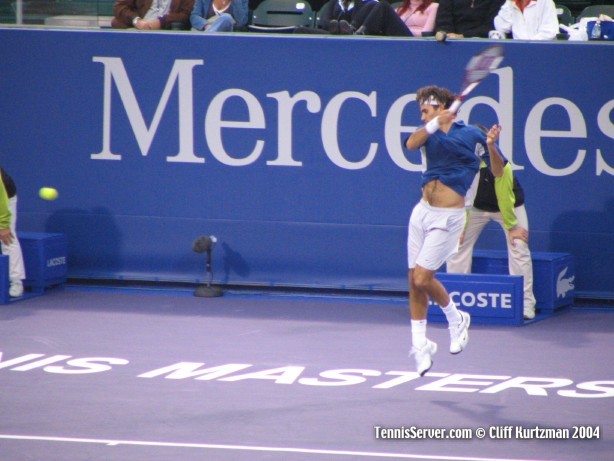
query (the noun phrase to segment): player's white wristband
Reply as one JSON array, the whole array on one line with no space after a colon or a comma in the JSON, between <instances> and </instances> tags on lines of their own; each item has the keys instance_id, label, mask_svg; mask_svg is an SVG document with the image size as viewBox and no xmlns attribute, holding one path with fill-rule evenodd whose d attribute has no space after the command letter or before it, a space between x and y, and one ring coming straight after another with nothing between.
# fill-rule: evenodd
<instances>
[{"instance_id":1,"label":"player's white wristband","mask_svg":"<svg viewBox=\"0 0 614 461\"><path fill-rule=\"evenodd\" d=\"M136 27L137 23L142 19L138 16L134 18L132 22L133 26Z\"/></svg>"},{"instance_id":2,"label":"player's white wristband","mask_svg":"<svg viewBox=\"0 0 614 461\"><path fill-rule=\"evenodd\" d=\"M425 126L425 130L431 135L435 133L440 127L440 125L438 121L438 117L435 117L434 119L428 122Z\"/></svg>"}]
</instances>

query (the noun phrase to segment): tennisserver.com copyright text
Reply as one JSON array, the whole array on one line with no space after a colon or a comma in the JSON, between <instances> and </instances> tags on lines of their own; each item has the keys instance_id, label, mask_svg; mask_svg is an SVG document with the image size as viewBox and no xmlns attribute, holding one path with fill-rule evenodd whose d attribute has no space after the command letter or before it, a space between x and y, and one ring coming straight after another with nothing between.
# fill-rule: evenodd
<instances>
[{"instance_id":1,"label":"tennisserver.com copyright text","mask_svg":"<svg viewBox=\"0 0 614 461\"><path fill-rule=\"evenodd\" d=\"M520 426L495 426L472 428L422 428L414 426L388 428L381 426L374 426L375 438L385 440L401 440L452 439L463 440L474 439L543 439L554 440L577 439L600 439L600 426L573 426L569 428L545 428L537 426L528 427Z\"/></svg>"}]
</instances>

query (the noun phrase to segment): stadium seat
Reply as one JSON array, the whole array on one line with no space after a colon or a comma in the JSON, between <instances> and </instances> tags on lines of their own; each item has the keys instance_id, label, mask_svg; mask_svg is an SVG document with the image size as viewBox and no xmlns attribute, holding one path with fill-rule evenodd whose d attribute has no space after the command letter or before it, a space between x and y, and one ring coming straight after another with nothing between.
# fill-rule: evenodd
<instances>
[{"instance_id":1,"label":"stadium seat","mask_svg":"<svg viewBox=\"0 0 614 461\"><path fill-rule=\"evenodd\" d=\"M311 6L307 1L295 0L263 0L257 7L253 13L251 22L249 26L250 31L261 32L290 33L297 27L301 26L312 27L314 23L314 13Z\"/></svg>"},{"instance_id":2,"label":"stadium seat","mask_svg":"<svg viewBox=\"0 0 614 461\"><path fill-rule=\"evenodd\" d=\"M597 17L601 14L604 14L610 17L614 18L614 5L592 5L583 9L581 13L580 13L577 18L578 22L581 18Z\"/></svg>"},{"instance_id":3,"label":"stadium seat","mask_svg":"<svg viewBox=\"0 0 614 461\"><path fill-rule=\"evenodd\" d=\"M555 4L558 20L559 24L567 25L568 26L574 24L575 22L570 9L566 6L561 4Z\"/></svg>"},{"instance_id":4,"label":"stadium seat","mask_svg":"<svg viewBox=\"0 0 614 461\"><path fill-rule=\"evenodd\" d=\"M555 3L563 4L568 7L571 11L573 16L575 16L581 12L584 8L593 4L592 0L557 0Z\"/></svg>"}]
</instances>

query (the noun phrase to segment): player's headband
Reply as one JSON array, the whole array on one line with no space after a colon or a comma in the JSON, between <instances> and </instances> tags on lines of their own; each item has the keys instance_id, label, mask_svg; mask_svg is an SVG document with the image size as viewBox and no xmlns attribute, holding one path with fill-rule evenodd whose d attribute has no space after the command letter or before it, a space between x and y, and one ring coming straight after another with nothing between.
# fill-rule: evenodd
<instances>
[{"instance_id":1,"label":"player's headband","mask_svg":"<svg viewBox=\"0 0 614 461\"><path fill-rule=\"evenodd\" d=\"M434 96L430 96L429 98L424 99L421 101L421 105L428 104L426 105L438 106L442 104L440 102L436 100Z\"/></svg>"}]
</instances>

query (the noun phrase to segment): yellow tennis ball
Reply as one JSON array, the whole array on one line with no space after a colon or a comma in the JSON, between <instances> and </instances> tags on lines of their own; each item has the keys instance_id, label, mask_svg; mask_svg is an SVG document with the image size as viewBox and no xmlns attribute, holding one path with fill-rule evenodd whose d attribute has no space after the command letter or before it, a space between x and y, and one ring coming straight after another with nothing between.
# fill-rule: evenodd
<instances>
[{"instance_id":1,"label":"yellow tennis ball","mask_svg":"<svg viewBox=\"0 0 614 461\"><path fill-rule=\"evenodd\" d=\"M47 187L42 187L39 191L39 195L42 199L52 201L58 198L58 192L55 188Z\"/></svg>"}]
</instances>

